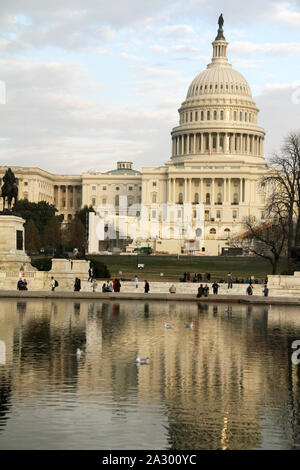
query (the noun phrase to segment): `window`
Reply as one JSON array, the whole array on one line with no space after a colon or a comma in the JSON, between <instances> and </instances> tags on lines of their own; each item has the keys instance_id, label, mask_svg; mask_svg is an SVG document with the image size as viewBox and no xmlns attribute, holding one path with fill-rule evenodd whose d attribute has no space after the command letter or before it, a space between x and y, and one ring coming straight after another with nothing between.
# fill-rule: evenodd
<instances>
[{"instance_id":1,"label":"window","mask_svg":"<svg viewBox=\"0 0 300 470\"><path fill-rule=\"evenodd\" d=\"M105 205L106 205L107 200L105 199L106 198L102 199L102 204Z\"/></svg>"},{"instance_id":2,"label":"window","mask_svg":"<svg viewBox=\"0 0 300 470\"><path fill-rule=\"evenodd\" d=\"M221 219L221 212L222 211L218 210L216 212L216 217L217 219Z\"/></svg>"},{"instance_id":3,"label":"window","mask_svg":"<svg viewBox=\"0 0 300 470\"><path fill-rule=\"evenodd\" d=\"M237 118L237 113L238 112L234 111L234 119L236 122Z\"/></svg>"},{"instance_id":4,"label":"window","mask_svg":"<svg viewBox=\"0 0 300 470\"><path fill-rule=\"evenodd\" d=\"M25 184L23 185L28 186L28 182L27 181L23 183Z\"/></svg>"},{"instance_id":5,"label":"window","mask_svg":"<svg viewBox=\"0 0 300 470\"><path fill-rule=\"evenodd\" d=\"M194 113L190 112L190 122L194 121L193 120L193 114Z\"/></svg>"},{"instance_id":6,"label":"window","mask_svg":"<svg viewBox=\"0 0 300 470\"><path fill-rule=\"evenodd\" d=\"M210 111L207 111L207 120L210 120Z\"/></svg>"},{"instance_id":7,"label":"window","mask_svg":"<svg viewBox=\"0 0 300 470\"><path fill-rule=\"evenodd\" d=\"M235 209L233 212L233 219L237 219L237 212Z\"/></svg>"},{"instance_id":8,"label":"window","mask_svg":"<svg viewBox=\"0 0 300 470\"><path fill-rule=\"evenodd\" d=\"M96 191L96 186L92 186L92 191Z\"/></svg>"},{"instance_id":9,"label":"window","mask_svg":"<svg viewBox=\"0 0 300 470\"><path fill-rule=\"evenodd\" d=\"M235 205L236 204L238 203L239 196L238 198L238 193L234 193L234 197L233 197Z\"/></svg>"},{"instance_id":10,"label":"window","mask_svg":"<svg viewBox=\"0 0 300 470\"><path fill-rule=\"evenodd\" d=\"M204 118L204 111L201 111L201 119L203 122Z\"/></svg>"},{"instance_id":11,"label":"window","mask_svg":"<svg viewBox=\"0 0 300 470\"><path fill-rule=\"evenodd\" d=\"M92 198L92 206L95 206L96 204L96 199L94 198Z\"/></svg>"},{"instance_id":12,"label":"window","mask_svg":"<svg viewBox=\"0 0 300 470\"><path fill-rule=\"evenodd\" d=\"M157 201L157 195L158 194L154 193L152 195L152 203L156 203Z\"/></svg>"},{"instance_id":13,"label":"window","mask_svg":"<svg viewBox=\"0 0 300 470\"><path fill-rule=\"evenodd\" d=\"M224 111L221 111L220 114L220 120L224 120Z\"/></svg>"},{"instance_id":14,"label":"window","mask_svg":"<svg viewBox=\"0 0 300 470\"><path fill-rule=\"evenodd\" d=\"M183 193L179 193L179 204L183 204Z\"/></svg>"},{"instance_id":15,"label":"window","mask_svg":"<svg viewBox=\"0 0 300 470\"><path fill-rule=\"evenodd\" d=\"M156 211L153 210L152 213L152 218L155 219L156 217Z\"/></svg>"},{"instance_id":16,"label":"window","mask_svg":"<svg viewBox=\"0 0 300 470\"><path fill-rule=\"evenodd\" d=\"M214 120L217 120L217 111L214 111Z\"/></svg>"},{"instance_id":17,"label":"window","mask_svg":"<svg viewBox=\"0 0 300 470\"><path fill-rule=\"evenodd\" d=\"M198 121L198 112L195 112L195 121Z\"/></svg>"},{"instance_id":18,"label":"window","mask_svg":"<svg viewBox=\"0 0 300 470\"><path fill-rule=\"evenodd\" d=\"M119 195L116 195L115 198L115 206L119 206Z\"/></svg>"},{"instance_id":19,"label":"window","mask_svg":"<svg viewBox=\"0 0 300 470\"><path fill-rule=\"evenodd\" d=\"M199 194L197 193L195 193L195 203L198 204L199 204Z\"/></svg>"},{"instance_id":20,"label":"window","mask_svg":"<svg viewBox=\"0 0 300 470\"><path fill-rule=\"evenodd\" d=\"M133 189L133 187L131 185L129 188L129 191L132 191Z\"/></svg>"},{"instance_id":21,"label":"window","mask_svg":"<svg viewBox=\"0 0 300 470\"><path fill-rule=\"evenodd\" d=\"M152 186L155 187L157 186L157 183L155 182L153 182Z\"/></svg>"},{"instance_id":22,"label":"window","mask_svg":"<svg viewBox=\"0 0 300 470\"><path fill-rule=\"evenodd\" d=\"M261 220L264 220L265 218L265 211L261 211Z\"/></svg>"},{"instance_id":23,"label":"window","mask_svg":"<svg viewBox=\"0 0 300 470\"><path fill-rule=\"evenodd\" d=\"M210 234L212 235L216 235L216 230L217 229L213 228L211 229L210 230Z\"/></svg>"},{"instance_id":24,"label":"window","mask_svg":"<svg viewBox=\"0 0 300 470\"><path fill-rule=\"evenodd\" d=\"M104 191L108 190L107 189L106 185L105 187L104 185L102 189L104 190L102 191Z\"/></svg>"},{"instance_id":25,"label":"window","mask_svg":"<svg viewBox=\"0 0 300 470\"><path fill-rule=\"evenodd\" d=\"M116 191L119 191L120 188L118 187L116 187Z\"/></svg>"},{"instance_id":26,"label":"window","mask_svg":"<svg viewBox=\"0 0 300 470\"><path fill-rule=\"evenodd\" d=\"M207 193L206 196L206 204L210 205L210 193Z\"/></svg>"}]
</instances>

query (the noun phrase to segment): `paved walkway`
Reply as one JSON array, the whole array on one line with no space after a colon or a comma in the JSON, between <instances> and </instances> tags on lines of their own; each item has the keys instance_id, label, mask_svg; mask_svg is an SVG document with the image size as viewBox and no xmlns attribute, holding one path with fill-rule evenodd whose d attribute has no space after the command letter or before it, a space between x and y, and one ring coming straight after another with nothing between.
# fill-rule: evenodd
<instances>
[{"instance_id":1,"label":"paved walkway","mask_svg":"<svg viewBox=\"0 0 300 470\"><path fill-rule=\"evenodd\" d=\"M48 291L16 291L0 290L0 298L5 299L55 299L82 300L106 300L115 301L124 300L161 301L184 302L188 301L193 302L211 302L216 303L220 302L229 303L260 304L295 305L300 306L300 298L294 297L270 297L239 295L210 295L206 297L197 298L196 295L186 294L151 293L147 294L141 293L128 293L123 292L117 293L104 293L61 291L58 290L54 292Z\"/></svg>"}]
</instances>

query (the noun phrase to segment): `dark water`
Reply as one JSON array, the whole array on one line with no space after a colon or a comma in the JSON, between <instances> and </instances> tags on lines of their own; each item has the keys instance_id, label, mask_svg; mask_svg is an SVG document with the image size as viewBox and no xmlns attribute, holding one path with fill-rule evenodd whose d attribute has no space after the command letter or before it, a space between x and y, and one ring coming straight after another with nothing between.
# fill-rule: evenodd
<instances>
[{"instance_id":1,"label":"dark water","mask_svg":"<svg viewBox=\"0 0 300 470\"><path fill-rule=\"evenodd\" d=\"M300 311L295 307L253 307L236 305L153 302L148 303L138 302L103 303L50 301L1 301L0 310L0 449L161 449L300 449L299 372L300 365L293 364L291 344L296 339L300 339ZM149 356L149 363L138 367L136 363L136 355ZM76 351L79 346L85 353L77 359ZM165 321L175 327L169 330L164 328ZM194 328L185 328L185 323L192 321Z\"/></svg>"}]
</instances>

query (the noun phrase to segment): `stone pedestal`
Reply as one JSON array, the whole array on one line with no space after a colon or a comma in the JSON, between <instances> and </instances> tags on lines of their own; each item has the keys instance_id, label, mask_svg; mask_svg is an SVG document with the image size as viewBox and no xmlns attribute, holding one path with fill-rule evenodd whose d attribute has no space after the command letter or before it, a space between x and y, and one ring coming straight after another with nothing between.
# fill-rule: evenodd
<instances>
[{"instance_id":1,"label":"stone pedestal","mask_svg":"<svg viewBox=\"0 0 300 470\"><path fill-rule=\"evenodd\" d=\"M64 259L60 259L52 258L52 267L48 274L49 284L50 286L50 282L52 275L58 282L60 288L69 290L73 290L74 281L74 277L70 260Z\"/></svg>"},{"instance_id":2,"label":"stone pedestal","mask_svg":"<svg viewBox=\"0 0 300 470\"><path fill-rule=\"evenodd\" d=\"M0 215L0 271L11 272L19 272L21 265L25 264L25 272L29 271L30 273L37 270L31 266L31 259L25 254L25 244L24 227L25 220L20 217L12 215Z\"/></svg>"}]
</instances>

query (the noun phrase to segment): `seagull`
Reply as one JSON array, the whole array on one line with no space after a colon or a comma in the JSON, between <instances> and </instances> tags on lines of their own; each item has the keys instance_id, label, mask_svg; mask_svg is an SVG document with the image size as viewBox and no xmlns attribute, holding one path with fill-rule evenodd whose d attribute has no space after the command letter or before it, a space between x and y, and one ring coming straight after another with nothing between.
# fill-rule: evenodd
<instances>
[{"instance_id":1,"label":"seagull","mask_svg":"<svg viewBox=\"0 0 300 470\"><path fill-rule=\"evenodd\" d=\"M165 329L173 329L173 326L167 323L164 324Z\"/></svg>"},{"instance_id":2,"label":"seagull","mask_svg":"<svg viewBox=\"0 0 300 470\"><path fill-rule=\"evenodd\" d=\"M139 356L137 356L136 361L137 364L147 364L147 362L149 358L149 357L142 358Z\"/></svg>"},{"instance_id":3,"label":"seagull","mask_svg":"<svg viewBox=\"0 0 300 470\"><path fill-rule=\"evenodd\" d=\"M189 329L193 328L193 322L190 323L186 324L185 323L185 328L191 328Z\"/></svg>"}]
</instances>

